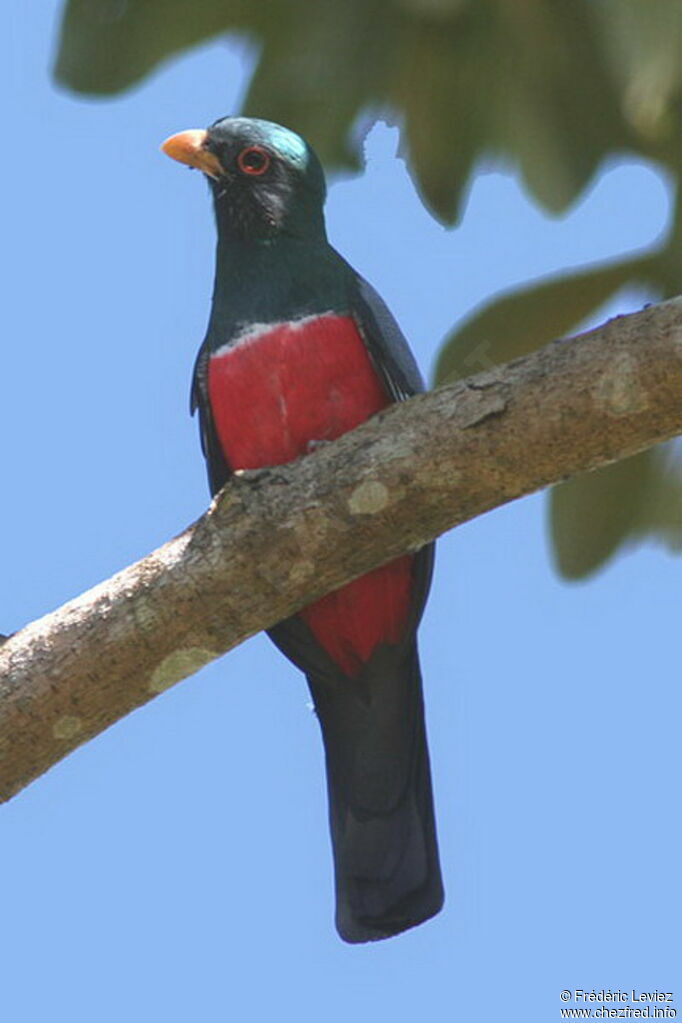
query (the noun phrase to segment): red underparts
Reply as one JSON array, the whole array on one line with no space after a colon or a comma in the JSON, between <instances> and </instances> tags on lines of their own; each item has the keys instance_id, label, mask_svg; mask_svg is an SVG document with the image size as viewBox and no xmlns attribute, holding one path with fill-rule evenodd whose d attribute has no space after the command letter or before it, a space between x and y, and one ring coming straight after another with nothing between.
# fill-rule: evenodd
<instances>
[{"instance_id":1,"label":"red underparts","mask_svg":"<svg viewBox=\"0 0 682 1023\"><path fill-rule=\"evenodd\" d=\"M311 442L332 440L356 426L389 403L372 366L353 319L328 313L289 324L266 325L255 328L233 345L220 350L208 360L208 388L211 410L222 451L233 471L286 463L310 451ZM397 643L407 620L411 579L411 559L408 555L374 571L317 601L299 612L319 643L347 675L355 676L379 643Z\"/></svg>"}]
</instances>

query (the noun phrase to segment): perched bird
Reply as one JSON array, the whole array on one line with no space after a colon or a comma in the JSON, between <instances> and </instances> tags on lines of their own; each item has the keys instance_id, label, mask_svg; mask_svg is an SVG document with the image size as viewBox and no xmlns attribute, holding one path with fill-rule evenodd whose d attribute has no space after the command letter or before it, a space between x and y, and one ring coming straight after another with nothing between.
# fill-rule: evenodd
<instances>
[{"instance_id":1,"label":"perched bird","mask_svg":"<svg viewBox=\"0 0 682 1023\"><path fill-rule=\"evenodd\" d=\"M212 189L218 236L216 274L209 325L195 365L191 411L199 410L202 443L212 494L236 471L286 463L307 454L317 442L333 440L380 410L423 389L419 371L398 326L378 295L327 242L323 211L326 189L322 167L309 145L293 131L263 120L226 116L207 129L180 132L162 143L164 153L205 173ZM336 926L343 940L354 943L389 937L425 921L440 910L443 900L424 719L416 632L430 584L434 549L431 544L415 554L402 557L331 593L268 631L272 640L306 676L323 735L336 885Z\"/></svg>"}]
</instances>

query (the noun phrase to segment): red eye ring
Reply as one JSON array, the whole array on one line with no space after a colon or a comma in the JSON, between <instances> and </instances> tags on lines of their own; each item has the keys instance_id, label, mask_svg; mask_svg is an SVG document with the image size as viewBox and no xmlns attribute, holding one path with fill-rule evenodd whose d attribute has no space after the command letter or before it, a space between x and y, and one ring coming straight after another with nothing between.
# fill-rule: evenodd
<instances>
[{"instance_id":1,"label":"red eye ring","mask_svg":"<svg viewBox=\"0 0 682 1023\"><path fill-rule=\"evenodd\" d=\"M263 147L256 145L250 145L239 152L237 159L237 165L239 170L244 174L251 176L259 176L264 174L268 169L271 162L271 158L268 152Z\"/></svg>"}]
</instances>

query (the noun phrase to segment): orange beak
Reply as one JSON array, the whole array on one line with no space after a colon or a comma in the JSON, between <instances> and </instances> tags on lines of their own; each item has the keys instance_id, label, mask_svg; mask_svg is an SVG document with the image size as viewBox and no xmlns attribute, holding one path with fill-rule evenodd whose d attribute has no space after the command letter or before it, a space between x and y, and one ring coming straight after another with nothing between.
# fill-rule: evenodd
<instances>
[{"instance_id":1,"label":"orange beak","mask_svg":"<svg viewBox=\"0 0 682 1023\"><path fill-rule=\"evenodd\" d=\"M211 177L217 179L224 173L217 157L206 148L208 134L206 130L194 129L180 132L171 136L162 143L160 148L165 154L179 162L200 170Z\"/></svg>"}]
</instances>

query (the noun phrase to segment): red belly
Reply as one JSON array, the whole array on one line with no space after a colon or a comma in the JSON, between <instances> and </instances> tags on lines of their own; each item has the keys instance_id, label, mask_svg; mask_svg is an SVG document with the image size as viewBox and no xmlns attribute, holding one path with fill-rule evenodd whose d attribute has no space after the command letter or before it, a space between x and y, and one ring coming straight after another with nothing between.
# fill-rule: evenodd
<instances>
[{"instance_id":1,"label":"red belly","mask_svg":"<svg viewBox=\"0 0 682 1023\"><path fill-rule=\"evenodd\" d=\"M327 313L292 324L255 328L235 345L223 349L209 359L208 388L211 411L223 453L233 471L286 463L308 452L310 441L331 440L350 430L389 403L352 318ZM397 643L407 618L411 577L411 559L408 555L353 582L299 612L319 642L347 675L355 675L379 642Z\"/></svg>"}]
</instances>

